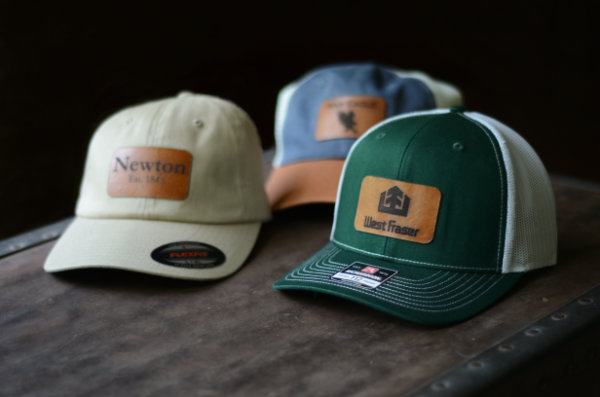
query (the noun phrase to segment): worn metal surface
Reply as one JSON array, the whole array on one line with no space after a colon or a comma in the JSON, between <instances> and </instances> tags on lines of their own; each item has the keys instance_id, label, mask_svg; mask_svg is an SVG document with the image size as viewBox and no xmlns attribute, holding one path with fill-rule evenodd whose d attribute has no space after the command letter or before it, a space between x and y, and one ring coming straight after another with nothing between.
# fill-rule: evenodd
<instances>
[{"instance_id":1,"label":"worn metal surface","mask_svg":"<svg viewBox=\"0 0 600 397\"><path fill-rule=\"evenodd\" d=\"M543 392L544 396L585 395L600 395L600 385L595 378L600 360L600 341L597 337L600 327L600 285L544 318L528 325L523 329L467 361L451 371L432 380L418 390L409 395L413 397L486 396L536 395Z\"/></svg>"},{"instance_id":2,"label":"worn metal surface","mask_svg":"<svg viewBox=\"0 0 600 397\"><path fill-rule=\"evenodd\" d=\"M481 314L465 322L447 327L426 327L398 319L351 302L329 296L298 291L281 292L271 289L272 283L328 242L332 213L332 206L305 207L277 214L272 221L264 225L253 253L241 271L224 280L204 283L173 280L114 270L82 270L53 275L43 273L42 264L53 243L48 242L0 259L0 395L111 395L290 396L395 396L410 393L452 391L463 394L496 384L496 390L538 391L550 385L532 372L541 367L523 365L533 359L508 352L502 362L509 371L489 371L500 377L481 381L480 375L465 378L470 388L459 390L456 383L443 383L454 373L469 365L489 370L486 354L539 323L541 332L524 341L540 340L557 326L573 329L550 342L567 353L596 349L585 332L594 330L595 312L587 326L569 321L577 316L571 314L555 323L545 318L600 284L600 188L554 177L559 229L559 266L529 273L505 298ZM529 345L537 358L549 350L547 344ZM549 356L545 361L559 372L561 361ZM598 355L585 356L592 364ZM570 372L582 372L575 365Z\"/></svg>"},{"instance_id":3,"label":"worn metal surface","mask_svg":"<svg viewBox=\"0 0 600 397\"><path fill-rule=\"evenodd\" d=\"M71 222L73 218L68 218L22 234L0 241L0 258L25 250L39 244L56 239L66 228Z\"/></svg>"}]
</instances>

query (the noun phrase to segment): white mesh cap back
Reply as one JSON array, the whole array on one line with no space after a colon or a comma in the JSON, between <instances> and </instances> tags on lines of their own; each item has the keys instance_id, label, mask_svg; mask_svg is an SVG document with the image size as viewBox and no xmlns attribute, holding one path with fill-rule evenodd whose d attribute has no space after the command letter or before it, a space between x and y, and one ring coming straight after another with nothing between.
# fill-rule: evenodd
<instances>
[{"instance_id":1,"label":"white mesh cap back","mask_svg":"<svg viewBox=\"0 0 600 397\"><path fill-rule=\"evenodd\" d=\"M482 124L490 130L496 137L502 153L507 176L507 217L502 272L506 273L527 271L556 264L557 250L557 232L554 195L548 174L542 162L532 147L514 130L493 118L474 112L465 112L466 116Z\"/></svg>"}]
</instances>

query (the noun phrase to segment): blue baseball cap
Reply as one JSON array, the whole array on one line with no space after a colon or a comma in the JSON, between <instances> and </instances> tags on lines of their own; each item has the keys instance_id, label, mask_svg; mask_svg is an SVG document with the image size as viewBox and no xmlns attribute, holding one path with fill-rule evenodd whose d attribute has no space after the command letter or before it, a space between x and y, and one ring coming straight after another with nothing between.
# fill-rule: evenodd
<instances>
[{"instance_id":1,"label":"blue baseball cap","mask_svg":"<svg viewBox=\"0 0 600 397\"><path fill-rule=\"evenodd\" d=\"M420 71L404 71L370 63L325 66L311 71L300 79L285 86L279 93L276 112L275 133L276 149L272 171L265 185L271 208L277 210L310 203L335 203L338 184L345 158L354 142L373 125L391 116L409 112L449 107L462 104L461 92L452 85L433 79Z\"/></svg>"}]
</instances>

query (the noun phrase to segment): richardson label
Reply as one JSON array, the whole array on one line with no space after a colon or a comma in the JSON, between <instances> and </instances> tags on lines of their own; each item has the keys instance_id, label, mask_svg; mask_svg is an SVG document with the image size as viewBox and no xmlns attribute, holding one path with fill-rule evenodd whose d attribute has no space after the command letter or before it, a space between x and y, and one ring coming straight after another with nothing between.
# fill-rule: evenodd
<instances>
[{"instance_id":1,"label":"richardson label","mask_svg":"<svg viewBox=\"0 0 600 397\"><path fill-rule=\"evenodd\" d=\"M110 165L108 185L108 194L113 197L144 197L182 200L186 198L188 194L192 156L189 152L182 150L152 147L118 148L114 153Z\"/></svg>"},{"instance_id":2,"label":"richardson label","mask_svg":"<svg viewBox=\"0 0 600 397\"><path fill-rule=\"evenodd\" d=\"M355 229L363 232L426 244L433 240L441 198L441 191L434 187L409 183L395 180L371 176L367 176L362 179L360 194L354 224Z\"/></svg>"},{"instance_id":3,"label":"richardson label","mask_svg":"<svg viewBox=\"0 0 600 397\"><path fill-rule=\"evenodd\" d=\"M345 138L357 138L363 134L367 129L385 118L386 103L384 99L379 97L359 96L345 96L331 99L322 103L319 112L315 135L316 140L320 141Z\"/></svg>"},{"instance_id":4,"label":"richardson label","mask_svg":"<svg viewBox=\"0 0 600 397\"><path fill-rule=\"evenodd\" d=\"M221 265L225 260L225 256L223 252L217 248L208 244L198 242L185 241L181 242L175 242L163 245L153 250L151 254L152 259L162 264L175 267L197 269L203 269L212 268Z\"/></svg>"},{"instance_id":5,"label":"richardson label","mask_svg":"<svg viewBox=\"0 0 600 397\"><path fill-rule=\"evenodd\" d=\"M371 289L377 288L379 286L397 273L396 271L391 270L372 265L360 263L361 262L355 262L343 270L331 276L332 280L354 285L362 288Z\"/></svg>"}]
</instances>

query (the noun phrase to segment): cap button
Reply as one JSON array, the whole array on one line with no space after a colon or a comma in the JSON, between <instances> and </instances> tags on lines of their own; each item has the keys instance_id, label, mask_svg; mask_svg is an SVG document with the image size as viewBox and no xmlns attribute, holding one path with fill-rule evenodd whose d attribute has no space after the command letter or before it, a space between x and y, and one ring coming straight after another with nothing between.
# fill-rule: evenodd
<instances>
[{"instance_id":1,"label":"cap button","mask_svg":"<svg viewBox=\"0 0 600 397\"><path fill-rule=\"evenodd\" d=\"M182 98L186 97L194 95L193 94L193 93L189 91L181 91L177 96L178 98Z\"/></svg>"},{"instance_id":2,"label":"cap button","mask_svg":"<svg viewBox=\"0 0 600 397\"><path fill-rule=\"evenodd\" d=\"M450 112L458 113L462 113L466 111L466 107L461 105L457 105L455 106L451 106L450 108Z\"/></svg>"}]
</instances>

